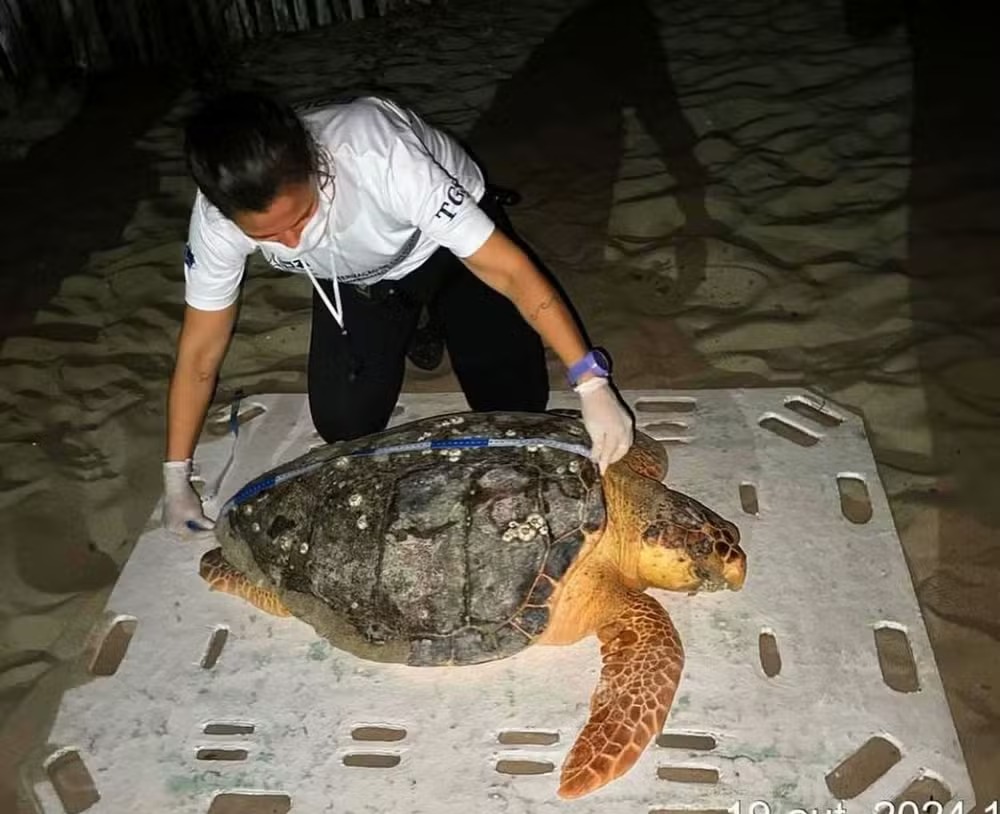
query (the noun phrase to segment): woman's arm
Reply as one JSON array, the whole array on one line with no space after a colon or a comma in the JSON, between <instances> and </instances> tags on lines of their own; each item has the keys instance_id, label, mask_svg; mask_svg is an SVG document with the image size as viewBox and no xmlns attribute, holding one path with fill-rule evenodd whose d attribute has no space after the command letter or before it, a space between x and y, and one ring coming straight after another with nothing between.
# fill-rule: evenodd
<instances>
[{"instance_id":1,"label":"woman's arm","mask_svg":"<svg viewBox=\"0 0 1000 814\"><path fill-rule=\"evenodd\" d=\"M477 277L510 300L529 324L537 331L543 340L556 354L567 368L582 358L588 350L568 308L556 290L545 278L526 254L499 229L495 229L480 249L463 261Z\"/></svg>"},{"instance_id":2,"label":"woman's arm","mask_svg":"<svg viewBox=\"0 0 1000 814\"><path fill-rule=\"evenodd\" d=\"M214 389L217 375L228 347L238 306L234 304L220 311L204 311L187 306L178 343L177 358L170 385L168 399L166 461L182 461L192 457Z\"/></svg>"},{"instance_id":3,"label":"woman's arm","mask_svg":"<svg viewBox=\"0 0 1000 814\"><path fill-rule=\"evenodd\" d=\"M484 282L508 298L548 346L552 348L566 367L571 367L586 354L587 348L566 304L525 253L496 228L478 251L464 259L465 264ZM591 456L598 464L602 473L613 463L623 457L633 442L633 420L606 380L588 373L581 376L576 390L581 398L583 420L592 442Z\"/></svg>"}]
</instances>

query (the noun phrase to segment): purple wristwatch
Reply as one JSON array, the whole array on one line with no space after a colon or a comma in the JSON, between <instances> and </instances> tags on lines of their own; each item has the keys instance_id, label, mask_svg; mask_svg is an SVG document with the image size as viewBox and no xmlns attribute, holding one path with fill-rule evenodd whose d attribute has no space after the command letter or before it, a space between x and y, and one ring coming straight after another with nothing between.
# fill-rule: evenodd
<instances>
[{"instance_id":1,"label":"purple wristwatch","mask_svg":"<svg viewBox=\"0 0 1000 814\"><path fill-rule=\"evenodd\" d=\"M568 379L571 386L576 386L583 375L587 373L592 373L596 376L605 378L609 377L611 365L609 357L602 351L598 349L591 349L584 357L569 368Z\"/></svg>"}]
</instances>

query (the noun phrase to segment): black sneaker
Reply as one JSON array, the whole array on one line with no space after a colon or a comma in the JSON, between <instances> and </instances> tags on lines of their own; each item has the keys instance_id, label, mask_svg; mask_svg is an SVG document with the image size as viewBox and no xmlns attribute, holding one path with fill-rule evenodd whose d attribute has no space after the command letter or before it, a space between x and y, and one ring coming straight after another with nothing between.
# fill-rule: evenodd
<instances>
[{"instance_id":1,"label":"black sneaker","mask_svg":"<svg viewBox=\"0 0 1000 814\"><path fill-rule=\"evenodd\" d=\"M422 324L418 325L411 339L407 352L407 358L417 367L423 370L432 371L441 364L444 353L444 336L440 326L424 312L422 319Z\"/></svg>"}]
</instances>

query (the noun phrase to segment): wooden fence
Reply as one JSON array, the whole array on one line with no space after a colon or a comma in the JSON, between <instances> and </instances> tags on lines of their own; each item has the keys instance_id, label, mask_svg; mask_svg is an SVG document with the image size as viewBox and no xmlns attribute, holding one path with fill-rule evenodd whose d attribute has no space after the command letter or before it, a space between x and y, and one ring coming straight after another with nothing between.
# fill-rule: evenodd
<instances>
[{"instance_id":1,"label":"wooden fence","mask_svg":"<svg viewBox=\"0 0 1000 814\"><path fill-rule=\"evenodd\" d=\"M11 86L21 86L40 73L53 78L75 72L90 73L131 65L150 65L177 62L188 64L216 55L243 42L282 32L300 31L354 19L388 13L392 8L408 4L412 0L0 0L0 79ZM427 5L431 0L415 0Z\"/></svg>"}]
</instances>

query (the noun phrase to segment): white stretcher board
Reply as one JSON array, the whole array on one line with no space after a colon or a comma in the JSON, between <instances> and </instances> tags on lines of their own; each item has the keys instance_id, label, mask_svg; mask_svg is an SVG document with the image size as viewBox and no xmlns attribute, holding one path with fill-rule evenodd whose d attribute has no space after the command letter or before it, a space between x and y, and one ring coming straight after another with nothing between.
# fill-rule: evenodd
<instances>
[{"instance_id":1,"label":"white stretcher board","mask_svg":"<svg viewBox=\"0 0 1000 814\"><path fill-rule=\"evenodd\" d=\"M938 779L967 810L974 804L970 782L910 578L861 419L804 391L770 388L757 390L625 391L640 428L665 441L671 458L667 480L739 525L749 564L743 591L689 596L653 591L669 610L686 646L686 668L664 732L711 737L713 749L652 745L627 775L586 798L567 802L556 798L559 767L584 720L601 663L596 639L561 648L535 647L500 662L469 667L416 668L367 662L333 648L300 620L272 618L234 597L209 591L197 574L197 560L213 539L179 544L151 519L108 602L109 619L135 620L135 630L117 672L66 692L50 739L57 757L76 751L101 797L87 810L96 814L148 811L206 814L219 793L288 795L292 812L454 814L463 813L724 811L738 802L750 814L832 808L838 804L826 776L874 736L897 747L900 759L845 804L847 812L872 811L877 801L892 800L920 776ZM241 426L233 457L209 514L249 479L319 443L302 394L249 397L240 410L263 412ZM882 625L906 633L920 689L907 693L888 687L881 670L874 631ZM461 394L403 395L393 423L468 409ZM863 480L871 506L871 520L853 523L842 512L838 476ZM234 436L224 435L199 446L196 457L208 487L226 467ZM774 634L782 669L769 678L761 664L760 633ZM558 739L547 745L504 746L498 736L509 731L546 733ZM34 785L40 812L56 814L65 810L51 782ZM406 730L400 740L358 741L351 734L364 725ZM551 772L510 775L496 769L510 759L552 765ZM213 667L201 666L214 632L224 628L228 637ZM772 432L760 423L791 425L807 435L805 446ZM697 783L662 778L677 768L706 769ZM579 406L572 392L555 392L549 408ZM757 513L744 510L749 486L756 492ZM212 734L212 724L237 725L233 734Z\"/></svg>"}]
</instances>

